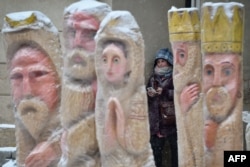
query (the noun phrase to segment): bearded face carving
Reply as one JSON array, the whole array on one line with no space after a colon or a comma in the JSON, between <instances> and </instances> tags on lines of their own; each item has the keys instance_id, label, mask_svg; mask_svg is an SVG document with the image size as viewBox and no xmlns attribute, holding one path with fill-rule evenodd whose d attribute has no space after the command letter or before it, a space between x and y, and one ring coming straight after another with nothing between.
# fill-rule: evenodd
<instances>
[{"instance_id":1,"label":"bearded face carving","mask_svg":"<svg viewBox=\"0 0 250 167\"><path fill-rule=\"evenodd\" d=\"M100 159L97 141L95 131L95 119L94 115L95 109L95 100L97 87L94 60L96 46L94 38L99 28L99 25L101 21L111 9L107 4L101 2L90 0L85 0L70 4L64 11L64 25L63 29L65 50L64 57L64 74L62 90L62 104L60 109L61 113L61 122L64 129L61 147L63 151L63 155L60 160L59 167L73 166L78 167L87 166L96 167L100 166Z\"/></svg>"},{"instance_id":2,"label":"bearded face carving","mask_svg":"<svg viewBox=\"0 0 250 167\"><path fill-rule=\"evenodd\" d=\"M49 110L53 110L57 107L58 99L57 95L59 90L53 88L58 88L59 80L51 61L44 53L40 51L35 48L25 47L17 51L13 58L11 62L10 73L10 77L12 88L13 99L15 104L19 104L22 99L26 97L36 97L43 101L47 104Z\"/></svg>"},{"instance_id":3,"label":"bearded face carving","mask_svg":"<svg viewBox=\"0 0 250 167\"><path fill-rule=\"evenodd\" d=\"M202 33L201 44L203 56L203 84L204 100L203 109L205 117L205 124L204 131L205 135L204 139L205 143L205 166L223 166L223 151L228 150L240 150L243 148L242 137L242 92L242 55L243 27L244 14L243 5L239 3L204 3L202 7L202 17L201 21Z\"/></svg>"},{"instance_id":4,"label":"bearded face carving","mask_svg":"<svg viewBox=\"0 0 250 167\"><path fill-rule=\"evenodd\" d=\"M39 11L24 11L26 12L10 13L5 16L3 31L3 35L6 48L7 51L6 56L8 64L13 102L15 106L15 114L17 151L17 166L29 166L31 162L34 166L38 166L42 162L44 166L49 166L57 162L61 152L59 146L59 139L52 134L57 134L60 136L58 129L60 128L60 124L58 116L58 108L60 104L61 82L60 84L61 62L60 55L61 57L60 43L57 29L55 27L48 17ZM12 26L13 22L15 22L16 26ZM20 16L17 20L16 15Z\"/></svg>"},{"instance_id":5,"label":"bearded face carving","mask_svg":"<svg viewBox=\"0 0 250 167\"><path fill-rule=\"evenodd\" d=\"M226 55L225 54L221 55L214 55L206 55L205 60L203 75L204 79L204 91L206 94L205 98L209 114L208 118L209 117L219 123L227 118L229 114L231 114L232 110L237 102L237 97L241 97L240 88L240 60L240 56L232 54Z\"/></svg>"},{"instance_id":6,"label":"bearded face carving","mask_svg":"<svg viewBox=\"0 0 250 167\"><path fill-rule=\"evenodd\" d=\"M198 45L196 43L192 42L172 42L172 46L174 57L175 68L174 69L173 74L175 85L175 89L178 93L179 92L183 90L185 86L190 85L196 82L200 81L202 80L198 77L201 69L199 65L200 63L199 59L197 59L197 50L200 50ZM196 67L198 68L193 68ZM188 75L191 74L193 75Z\"/></svg>"},{"instance_id":7,"label":"bearded face carving","mask_svg":"<svg viewBox=\"0 0 250 167\"><path fill-rule=\"evenodd\" d=\"M21 120L33 138L37 140L50 120L49 117L55 110L58 105L59 100L58 95L58 91L59 80L52 63L47 55L43 52L35 48L27 46L18 50L14 56L11 62L10 71L10 78L12 90L13 98L14 102L16 105L17 118ZM36 126L31 125L36 121Z\"/></svg>"},{"instance_id":8,"label":"bearded face carving","mask_svg":"<svg viewBox=\"0 0 250 167\"><path fill-rule=\"evenodd\" d=\"M94 16L89 14L86 12L80 12L80 11L72 14L68 16L69 17L65 20L64 31L64 35L66 40L65 45L67 51L65 65L65 70L67 77L71 78L72 81L84 81L88 82L92 81L95 77L94 61L94 57L93 53L95 48L95 44L94 37L99 27L99 21Z\"/></svg>"}]
</instances>

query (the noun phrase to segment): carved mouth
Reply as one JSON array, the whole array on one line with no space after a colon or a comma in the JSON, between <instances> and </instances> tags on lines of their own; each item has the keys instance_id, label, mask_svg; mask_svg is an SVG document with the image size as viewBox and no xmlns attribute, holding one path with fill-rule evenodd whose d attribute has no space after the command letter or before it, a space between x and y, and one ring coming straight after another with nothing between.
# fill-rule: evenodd
<instances>
[{"instance_id":1,"label":"carved mouth","mask_svg":"<svg viewBox=\"0 0 250 167\"><path fill-rule=\"evenodd\" d=\"M77 54L75 55L73 55L71 59L72 60L72 64L79 64L83 66L86 66L87 64L86 60L81 56Z\"/></svg>"},{"instance_id":2,"label":"carved mouth","mask_svg":"<svg viewBox=\"0 0 250 167\"><path fill-rule=\"evenodd\" d=\"M28 106L21 111L21 115L25 115L30 113L34 113L38 111L33 107Z\"/></svg>"}]
</instances>

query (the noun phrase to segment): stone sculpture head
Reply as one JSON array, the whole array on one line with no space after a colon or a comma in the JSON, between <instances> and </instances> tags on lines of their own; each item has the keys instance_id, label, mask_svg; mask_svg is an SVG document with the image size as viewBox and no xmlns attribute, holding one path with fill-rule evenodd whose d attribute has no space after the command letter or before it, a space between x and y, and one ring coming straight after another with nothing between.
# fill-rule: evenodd
<instances>
[{"instance_id":1,"label":"stone sculpture head","mask_svg":"<svg viewBox=\"0 0 250 167\"><path fill-rule=\"evenodd\" d=\"M127 72L127 58L124 44L121 42L114 41L110 41L105 44L104 49L102 53L102 62L101 67L105 77L109 83L110 82L111 84L115 84L123 81L126 76Z\"/></svg>"},{"instance_id":2,"label":"stone sculpture head","mask_svg":"<svg viewBox=\"0 0 250 167\"><path fill-rule=\"evenodd\" d=\"M64 14L64 37L66 54L65 57L65 72L70 81L75 83L80 82L87 82L91 81L95 79L94 58L95 44L94 37L96 33L99 28L100 23L107 13L111 11L110 7L107 4L95 1L96 0L84 0L72 4L65 9Z\"/></svg>"},{"instance_id":3,"label":"stone sculpture head","mask_svg":"<svg viewBox=\"0 0 250 167\"><path fill-rule=\"evenodd\" d=\"M238 99L242 98L241 81L242 78L241 73L241 61L243 30L241 5L235 3L235 5L223 6L223 4L218 3L217 6L210 3L205 3L203 7L202 32L202 50L204 58L203 73L203 85L205 96L205 100L208 112L208 117L219 123L226 119L232 112L235 107L237 103ZM225 13L234 13L230 16Z\"/></svg>"},{"instance_id":4,"label":"stone sculpture head","mask_svg":"<svg viewBox=\"0 0 250 167\"><path fill-rule=\"evenodd\" d=\"M196 8L192 8L189 10L182 8L178 9L173 6L168 12L168 19L170 40L172 47L174 58L174 69L173 73L175 88L176 92L181 92L184 87L193 84L191 83L199 82L198 77L198 73L197 66L199 68L201 61L200 55L200 25L198 9ZM190 77L189 78L190 74L196 74L196 77Z\"/></svg>"},{"instance_id":5,"label":"stone sculpture head","mask_svg":"<svg viewBox=\"0 0 250 167\"><path fill-rule=\"evenodd\" d=\"M102 22L95 38L97 43L96 54L96 72L98 76L98 87L104 91L103 95L108 97L112 94L115 96L119 96L126 99L128 95L134 92L133 88L136 88L136 85L144 84L144 77L137 77L142 75L144 63L144 53L143 51L144 47L144 43L140 32L139 27L135 21L133 16L129 12L125 11L114 11L109 13ZM104 65L105 58L104 60L103 58L107 52L110 56L114 54L119 57L120 62L119 66L115 66L120 70L119 76L115 76L116 79L112 78L108 73L104 74L104 67L107 69ZM117 59L113 59L116 61Z\"/></svg>"},{"instance_id":6,"label":"stone sculpture head","mask_svg":"<svg viewBox=\"0 0 250 167\"><path fill-rule=\"evenodd\" d=\"M9 65L10 79L13 101L15 105L16 112L22 121L33 137L37 138L50 119L49 118L51 114L57 110L59 103L60 99L58 95L60 94L60 82L58 74L56 72L55 67L53 63L46 52L40 47L33 42L22 45L18 48L14 54L12 59ZM36 121L37 125L31 128L29 123L33 117Z\"/></svg>"},{"instance_id":7,"label":"stone sculpture head","mask_svg":"<svg viewBox=\"0 0 250 167\"><path fill-rule=\"evenodd\" d=\"M228 116L234 107L237 101L237 98L241 98L240 87L240 70L241 72L240 63L240 59L239 61L240 56L236 54L207 54L205 57L204 69L203 71L204 87L204 91L206 94L206 101L209 112L214 116L215 116L218 121L225 119L226 116Z\"/></svg>"},{"instance_id":8,"label":"stone sculpture head","mask_svg":"<svg viewBox=\"0 0 250 167\"><path fill-rule=\"evenodd\" d=\"M58 108L60 105L60 95L61 89L60 85L61 65L61 60L60 58L61 54L59 38L57 30L49 18L39 11L28 11L24 12L12 13L6 15L3 30L4 42L6 49L6 56L8 65L11 87L13 102L15 106L15 115L18 122L24 125L23 128L28 130L28 131L35 140L38 140L40 133L45 130L44 127L48 126L48 122L58 114ZM37 125L33 125L35 121Z\"/></svg>"}]
</instances>

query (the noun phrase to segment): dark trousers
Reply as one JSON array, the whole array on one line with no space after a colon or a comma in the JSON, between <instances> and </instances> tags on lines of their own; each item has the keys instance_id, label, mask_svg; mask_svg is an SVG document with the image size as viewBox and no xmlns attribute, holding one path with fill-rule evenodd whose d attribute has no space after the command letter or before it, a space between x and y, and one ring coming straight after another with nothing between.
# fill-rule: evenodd
<instances>
[{"instance_id":1,"label":"dark trousers","mask_svg":"<svg viewBox=\"0 0 250 167\"><path fill-rule=\"evenodd\" d=\"M156 135L151 135L150 141L153 152L156 167L162 167L162 152L164 148L165 142L168 141L169 143L171 154L171 167L178 167L178 155L177 138L177 134L175 133L171 135L168 135L170 136L160 138Z\"/></svg>"}]
</instances>

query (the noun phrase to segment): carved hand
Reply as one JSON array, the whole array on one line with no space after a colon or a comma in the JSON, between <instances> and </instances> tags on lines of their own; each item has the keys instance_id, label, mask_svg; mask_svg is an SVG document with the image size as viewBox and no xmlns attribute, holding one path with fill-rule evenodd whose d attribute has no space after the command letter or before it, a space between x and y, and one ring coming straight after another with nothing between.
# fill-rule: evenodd
<instances>
[{"instance_id":1,"label":"carved hand","mask_svg":"<svg viewBox=\"0 0 250 167\"><path fill-rule=\"evenodd\" d=\"M196 101L198 100L199 96L200 89L198 84L195 83L195 84L190 85L185 87L182 91L180 95L180 104L181 109L183 112L187 112Z\"/></svg>"},{"instance_id":2,"label":"carved hand","mask_svg":"<svg viewBox=\"0 0 250 167\"><path fill-rule=\"evenodd\" d=\"M124 112L122 108L120 103L117 98L113 98L111 97L108 102L108 111L106 117L104 131L106 137L105 140L107 145L106 148L108 149L112 149L112 147L114 147L117 142L121 145L124 146L125 144L124 138L125 128L125 119ZM108 148L109 147L111 148Z\"/></svg>"},{"instance_id":3,"label":"carved hand","mask_svg":"<svg viewBox=\"0 0 250 167\"><path fill-rule=\"evenodd\" d=\"M37 145L33 150L28 156L25 161L25 167L47 167L55 160L59 158L56 152L51 144L45 141Z\"/></svg>"}]
</instances>

